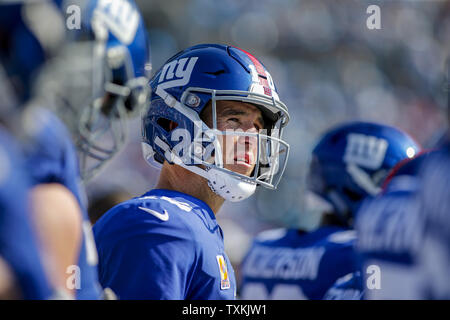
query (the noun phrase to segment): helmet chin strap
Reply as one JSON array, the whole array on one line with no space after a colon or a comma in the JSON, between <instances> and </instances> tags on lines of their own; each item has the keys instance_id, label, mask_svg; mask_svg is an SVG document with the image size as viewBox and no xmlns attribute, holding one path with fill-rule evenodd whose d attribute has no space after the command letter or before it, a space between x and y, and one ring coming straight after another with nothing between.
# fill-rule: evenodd
<instances>
[{"instance_id":1,"label":"helmet chin strap","mask_svg":"<svg viewBox=\"0 0 450 320\"><path fill-rule=\"evenodd\" d=\"M166 159L170 159L170 161L204 178L208 181L208 185L212 191L227 201L238 202L246 199L252 195L256 190L256 184L250 183L239 179L224 172L211 167L203 169L195 165L189 166L183 163L182 159L173 152L170 151L170 147L160 139L156 137L155 143L164 150Z\"/></svg>"},{"instance_id":2,"label":"helmet chin strap","mask_svg":"<svg viewBox=\"0 0 450 320\"><path fill-rule=\"evenodd\" d=\"M208 185L212 191L223 198L228 201L234 202L238 202L246 199L252 195L256 190L256 184L252 184L238 179L234 177L216 169L211 168L207 171L208 179Z\"/></svg>"},{"instance_id":3,"label":"helmet chin strap","mask_svg":"<svg viewBox=\"0 0 450 320\"><path fill-rule=\"evenodd\" d=\"M203 169L197 166L188 166L183 163L179 157L173 156L174 163L188 170L203 177L208 181L208 185L213 192L226 200L226 201L237 202L244 200L253 195L256 190L256 184L243 181L222 171L209 167Z\"/></svg>"}]
</instances>

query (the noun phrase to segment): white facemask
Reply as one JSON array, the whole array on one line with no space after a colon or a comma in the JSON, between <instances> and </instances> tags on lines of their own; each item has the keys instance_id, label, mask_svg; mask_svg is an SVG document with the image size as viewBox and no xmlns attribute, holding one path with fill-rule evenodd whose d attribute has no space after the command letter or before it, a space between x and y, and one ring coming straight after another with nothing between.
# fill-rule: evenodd
<instances>
[{"instance_id":1,"label":"white facemask","mask_svg":"<svg viewBox=\"0 0 450 320\"><path fill-rule=\"evenodd\" d=\"M256 190L256 184L249 183L241 180L217 169L212 168L207 171L207 176L208 184L212 191L223 198L228 201L234 202L238 202L246 199L252 195Z\"/></svg>"}]
</instances>

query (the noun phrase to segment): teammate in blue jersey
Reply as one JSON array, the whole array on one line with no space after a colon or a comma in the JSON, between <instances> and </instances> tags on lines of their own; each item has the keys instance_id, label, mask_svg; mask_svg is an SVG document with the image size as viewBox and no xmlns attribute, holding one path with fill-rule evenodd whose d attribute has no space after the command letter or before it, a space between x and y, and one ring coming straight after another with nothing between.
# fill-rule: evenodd
<instances>
[{"instance_id":1,"label":"teammate in blue jersey","mask_svg":"<svg viewBox=\"0 0 450 320\"><path fill-rule=\"evenodd\" d=\"M311 192L325 203L325 210L320 227L310 232L294 229L285 229L275 234L268 231L256 239L243 261L242 272L242 282L240 294L243 299L323 299L328 289L340 278L359 270L359 263L354 251L355 233L352 229L354 215L363 199L379 192L381 182L391 168L400 161L416 154L419 148L409 136L396 128L374 123L355 122L339 126L328 131L320 140L313 150L308 181L308 187Z\"/></svg>"},{"instance_id":2,"label":"teammate in blue jersey","mask_svg":"<svg viewBox=\"0 0 450 320\"><path fill-rule=\"evenodd\" d=\"M338 280L327 292L325 299L330 300L349 300L398 298L402 297L413 299L419 291L401 281L399 275L402 274L407 283L414 279L416 283L420 281L416 270L411 273L416 248L421 233L415 209L415 194L420 185L418 178L414 176L417 172L418 166L426 156L421 155L415 158L400 161L390 172L383 183L383 192L375 197L367 197L356 214L355 228L357 233L357 240L355 244L356 254L361 267L358 271ZM410 273L411 277L405 276Z\"/></svg>"},{"instance_id":3,"label":"teammate in blue jersey","mask_svg":"<svg viewBox=\"0 0 450 320\"><path fill-rule=\"evenodd\" d=\"M0 299L48 299L54 296L55 292L47 279L42 263L42 253L39 247L29 208L28 194L29 182L20 156L19 147L15 145L13 137L0 124Z\"/></svg>"},{"instance_id":4,"label":"teammate in blue jersey","mask_svg":"<svg viewBox=\"0 0 450 320\"><path fill-rule=\"evenodd\" d=\"M289 146L282 139L282 132L289 119L287 108L280 100L269 72L252 54L234 47L212 44L192 46L170 58L151 80L152 94L150 109L143 115L143 147L145 160L162 165L157 187L140 197L121 203L102 216L94 226L94 235L98 247L100 279L103 286L110 287L122 299L235 299L236 285L233 268L224 250L224 237L215 217L224 201L241 201L252 195L258 185L275 188L281 177L286 163Z\"/></svg>"},{"instance_id":5,"label":"teammate in blue jersey","mask_svg":"<svg viewBox=\"0 0 450 320\"><path fill-rule=\"evenodd\" d=\"M422 154L411 160L399 164L388 178L383 193L372 199L368 199L361 208L356 219L355 228L358 234L356 249L362 261L362 270L376 267L376 274L368 272L363 274L364 281L373 280L374 286L365 290L365 299L421 299L422 295L423 278L418 261L418 253L423 245L423 217L418 209L418 193L423 187L419 174L424 163L431 157L435 157L435 152ZM439 189L434 189L435 193Z\"/></svg>"},{"instance_id":6,"label":"teammate in blue jersey","mask_svg":"<svg viewBox=\"0 0 450 320\"><path fill-rule=\"evenodd\" d=\"M89 179L108 160L118 151L124 140L124 120L129 113L142 109L147 98L147 87L149 67L149 51L147 35L138 9L133 1L93 1L72 3L81 8L82 26L71 32L66 29L62 13L67 9L61 7L61 1L43 1L36 5L25 2L5 5L2 12L11 24L10 41L6 42L12 44L6 52L10 79L19 78L24 85L18 91L21 103L26 105L23 115L23 126L27 139L25 146L28 168L34 186L32 190L33 210L38 226L39 235L48 261L48 272L55 287L65 289L69 295L78 299L98 299L102 295L97 273L97 255L87 214L81 178ZM29 23L43 17L43 13L53 29L44 31L46 25ZM82 161L81 176L75 146L78 150ZM104 147L105 140L113 145L109 148ZM28 63L30 55L34 63ZM28 19L22 19L25 12Z\"/></svg>"},{"instance_id":7,"label":"teammate in blue jersey","mask_svg":"<svg viewBox=\"0 0 450 320\"><path fill-rule=\"evenodd\" d=\"M282 229L265 231L258 236L253 243L242 263L242 276L240 292L240 298L255 300L287 300L322 299L327 289L339 278L355 269L355 262L352 252L352 242L355 236L352 232L336 226L326 226L311 232L305 232L295 229Z\"/></svg>"},{"instance_id":8,"label":"teammate in blue jersey","mask_svg":"<svg viewBox=\"0 0 450 320\"><path fill-rule=\"evenodd\" d=\"M449 136L447 136L447 143L437 152L431 156L424 164L420 176L422 187L419 192L417 198L417 210L423 224L423 239L417 255L417 263L423 275L423 285L420 290L421 294L421 299L450 299L450 278L448 272L450 265L450 141Z\"/></svg>"}]
</instances>

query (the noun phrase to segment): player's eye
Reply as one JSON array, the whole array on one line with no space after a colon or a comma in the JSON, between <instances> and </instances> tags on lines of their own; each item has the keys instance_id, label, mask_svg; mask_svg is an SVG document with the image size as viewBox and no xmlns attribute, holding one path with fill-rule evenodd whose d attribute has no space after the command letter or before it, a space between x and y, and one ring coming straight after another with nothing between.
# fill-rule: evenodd
<instances>
[{"instance_id":1,"label":"player's eye","mask_svg":"<svg viewBox=\"0 0 450 320\"><path fill-rule=\"evenodd\" d=\"M239 121L241 120L235 117L231 118L229 118L228 121L233 125L240 125L241 122Z\"/></svg>"}]
</instances>

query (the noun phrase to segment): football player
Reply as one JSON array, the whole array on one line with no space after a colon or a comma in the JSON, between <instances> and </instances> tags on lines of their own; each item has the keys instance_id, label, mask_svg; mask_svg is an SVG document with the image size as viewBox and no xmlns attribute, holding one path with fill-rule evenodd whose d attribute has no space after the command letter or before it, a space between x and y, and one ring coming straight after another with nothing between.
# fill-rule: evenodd
<instances>
[{"instance_id":1,"label":"football player","mask_svg":"<svg viewBox=\"0 0 450 320\"><path fill-rule=\"evenodd\" d=\"M413 228L417 229L417 220L411 210L414 206L414 195L419 185L418 179L413 177L419 165L426 155L418 155L418 156L400 161L390 172L383 183L383 191L375 197L368 197L361 206L356 215L355 228L357 233L356 250L358 258L361 263L361 270L347 276L337 281L327 292L325 299L336 300L370 299L373 293L380 290L381 286L389 291L393 288L400 291L409 292L395 276L389 275L387 270L378 259L384 255L383 250L387 250L390 241L395 242L397 252L389 257L397 256L390 261L402 265L409 266L413 250L414 242L412 238L400 245L399 239L404 236L406 229L410 235ZM385 243L381 244L383 238L387 238ZM394 233L399 237L395 238ZM383 284L380 283L383 278Z\"/></svg>"},{"instance_id":2,"label":"football player","mask_svg":"<svg viewBox=\"0 0 450 320\"><path fill-rule=\"evenodd\" d=\"M279 182L287 160L289 146L282 139L282 132L289 119L287 108L280 100L269 72L253 55L236 47L214 44L204 44L187 48L169 59L151 80L152 94L150 107L142 119L144 159L162 168L156 188L143 195L120 204L103 215L94 226L95 239L98 246L100 280L103 286L110 287L122 299L234 299L236 290L234 271L225 252L223 234L216 217L224 201L241 201L251 196L259 185L274 189Z\"/></svg>"},{"instance_id":3,"label":"football player","mask_svg":"<svg viewBox=\"0 0 450 320\"><path fill-rule=\"evenodd\" d=\"M354 215L363 199L379 192L381 182L391 168L400 161L416 154L419 148L411 138L401 131L391 127L375 123L353 122L329 130L320 140L314 148L308 176L308 189L313 193L309 196L317 197L323 203L324 211L320 227L310 232L296 229L282 229L265 231L257 237L243 261L241 295L242 299L323 299L326 292L339 278L359 270L353 247L355 234L352 228Z\"/></svg>"},{"instance_id":4,"label":"football player","mask_svg":"<svg viewBox=\"0 0 450 320\"><path fill-rule=\"evenodd\" d=\"M84 191L80 177L88 179L98 168L115 154L123 143L123 130L124 118L130 111L137 110L145 104L149 69L149 51L147 35L138 9L133 1L93 1L74 1L62 7L60 1L25 2L8 5L2 11L16 12L15 29L8 40L11 44L8 54L10 64L9 77L22 79L21 101L26 107L23 113L23 127L27 136L24 148L28 170L32 178L33 213L38 225L39 235L49 262L47 268L54 286L63 290L70 296L80 299L98 299L101 295L97 272L97 254L86 210ZM69 30L61 13L66 12L72 5L80 9L82 21L79 28ZM77 156L77 149L81 157L82 167L80 172ZM98 160L89 168L86 158ZM108 149L100 143L106 141L112 146ZM50 59L43 68L39 68L46 59ZM111 132L110 136L105 138L105 132Z\"/></svg>"}]
</instances>

